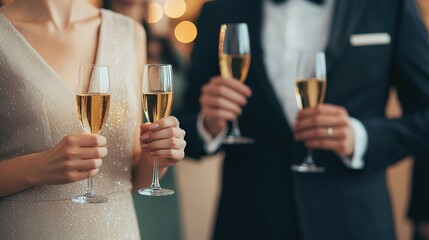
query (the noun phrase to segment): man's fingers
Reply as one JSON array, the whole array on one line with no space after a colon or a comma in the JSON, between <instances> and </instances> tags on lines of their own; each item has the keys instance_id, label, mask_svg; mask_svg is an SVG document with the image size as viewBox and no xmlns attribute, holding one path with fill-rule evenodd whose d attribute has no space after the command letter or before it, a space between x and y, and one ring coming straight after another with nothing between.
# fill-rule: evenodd
<instances>
[{"instance_id":1,"label":"man's fingers","mask_svg":"<svg viewBox=\"0 0 429 240\"><path fill-rule=\"evenodd\" d=\"M346 114L348 115L346 110L343 107L330 104L320 104L315 107L311 108L306 108L300 111L298 114L297 118L298 120L304 118L315 115L323 114L326 115L335 115Z\"/></svg>"},{"instance_id":2,"label":"man's fingers","mask_svg":"<svg viewBox=\"0 0 429 240\"><path fill-rule=\"evenodd\" d=\"M324 138L322 139L317 139L306 141L305 142L306 147L310 148L311 149L319 149L330 150L336 153L341 156L346 155L347 146L345 141L343 141L335 139L330 139Z\"/></svg>"},{"instance_id":3,"label":"man's fingers","mask_svg":"<svg viewBox=\"0 0 429 240\"><path fill-rule=\"evenodd\" d=\"M223 78L219 76L216 76L211 79L209 84L224 85L248 97L252 96L252 92L250 88L246 85L239 81L235 79L229 79Z\"/></svg>"},{"instance_id":4,"label":"man's fingers","mask_svg":"<svg viewBox=\"0 0 429 240\"><path fill-rule=\"evenodd\" d=\"M242 93L235 90L225 85L218 85L208 84L210 85L205 85L202 89L202 97L207 96L222 98L226 99L240 106L243 106L247 104L247 96Z\"/></svg>"},{"instance_id":5,"label":"man's fingers","mask_svg":"<svg viewBox=\"0 0 429 240\"><path fill-rule=\"evenodd\" d=\"M205 119L209 120L212 119L219 119L227 121L231 121L235 119L236 119L237 115L234 113L230 111L224 110L226 109L212 108L206 107L201 110L201 111Z\"/></svg>"},{"instance_id":6,"label":"man's fingers","mask_svg":"<svg viewBox=\"0 0 429 240\"><path fill-rule=\"evenodd\" d=\"M214 96L206 95L201 97L201 105L205 107L215 108L224 109L228 111L230 111L236 114L237 115L241 115L242 111L241 107L236 103L229 100L225 98Z\"/></svg>"},{"instance_id":7,"label":"man's fingers","mask_svg":"<svg viewBox=\"0 0 429 240\"><path fill-rule=\"evenodd\" d=\"M345 117L330 115L322 114L318 114L316 115L312 115L305 118L302 118L298 120L293 128L294 133L299 133L299 132L310 128L321 127L326 127L324 128L332 127L347 126L348 124L348 119Z\"/></svg>"}]
</instances>

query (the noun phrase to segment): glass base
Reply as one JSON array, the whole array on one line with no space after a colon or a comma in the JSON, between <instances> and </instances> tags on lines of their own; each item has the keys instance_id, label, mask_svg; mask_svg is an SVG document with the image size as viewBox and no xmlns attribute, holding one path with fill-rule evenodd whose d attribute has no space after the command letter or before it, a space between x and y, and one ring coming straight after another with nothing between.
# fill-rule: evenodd
<instances>
[{"instance_id":1,"label":"glass base","mask_svg":"<svg viewBox=\"0 0 429 240\"><path fill-rule=\"evenodd\" d=\"M103 203L108 202L108 198L103 196L97 195L81 195L79 196L74 196L72 199L73 202L82 204L93 203Z\"/></svg>"},{"instance_id":2,"label":"glass base","mask_svg":"<svg viewBox=\"0 0 429 240\"><path fill-rule=\"evenodd\" d=\"M223 139L222 143L225 144L231 145L236 144L252 144L254 143L254 139L242 136L228 136L224 139Z\"/></svg>"},{"instance_id":3,"label":"glass base","mask_svg":"<svg viewBox=\"0 0 429 240\"><path fill-rule=\"evenodd\" d=\"M169 189L159 188L158 189L154 188L143 188L138 190L138 193L145 196L166 196L174 194L174 191Z\"/></svg>"},{"instance_id":4,"label":"glass base","mask_svg":"<svg viewBox=\"0 0 429 240\"><path fill-rule=\"evenodd\" d=\"M325 169L324 167L320 167L314 164L303 163L299 165L293 165L291 168L293 171L307 173L322 173L326 170Z\"/></svg>"}]
</instances>

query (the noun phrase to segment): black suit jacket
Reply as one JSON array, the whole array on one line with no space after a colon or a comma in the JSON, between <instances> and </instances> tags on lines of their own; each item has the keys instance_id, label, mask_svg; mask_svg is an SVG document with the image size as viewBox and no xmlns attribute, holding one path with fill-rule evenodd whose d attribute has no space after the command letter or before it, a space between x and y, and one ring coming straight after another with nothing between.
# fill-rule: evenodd
<instances>
[{"instance_id":1,"label":"black suit jacket","mask_svg":"<svg viewBox=\"0 0 429 240\"><path fill-rule=\"evenodd\" d=\"M429 182L428 174L429 164L429 156L419 156L415 158L413 169L413 174L411 194L410 201L409 216L413 222L418 223L429 223L429 188L428 190Z\"/></svg>"},{"instance_id":2,"label":"black suit jacket","mask_svg":"<svg viewBox=\"0 0 429 240\"><path fill-rule=\"evenodd\" d=\"M253 94L239 119L242 133L257 140L254 145L226 146L222 148L226 153L223 169L222 190L214 235L214 239L360 239L389 240L395 238L388 189L387 191L385 169L404 157L428 150L429 122L429 46L425 29L420 20L414 0L337 0L328 45L326 50L328 70L326 102L344 106L351 116L360 120L368 132L368 148L365 157L365 168L359 171L348 169L334 153L327 151L315 151L316 164L326 166L326 173L320 174L293 173L290 169L291 165L302 161L305 151L303 145L294 141L291 130L267 77L263 60L261 41L262 0L217 0L204 6L198 22L198 36L193 50L188 89L185 99L186 112L181 117L181 125L187 132L187 154L196 157L204 155L203 143L196 130L196 120L199 109L200 88L212 77L219 74L217 49L220 24L228 22L245 22L249 24L252 53L252 62L246 83L251 87ZM361 33L388 33L391 37L391 43L387 45L352 47L349 40L351 35ZM396 86L404 111L404 118L389 121L385 116L385 107L391 86Z\"/></svg>"}]
</instances>

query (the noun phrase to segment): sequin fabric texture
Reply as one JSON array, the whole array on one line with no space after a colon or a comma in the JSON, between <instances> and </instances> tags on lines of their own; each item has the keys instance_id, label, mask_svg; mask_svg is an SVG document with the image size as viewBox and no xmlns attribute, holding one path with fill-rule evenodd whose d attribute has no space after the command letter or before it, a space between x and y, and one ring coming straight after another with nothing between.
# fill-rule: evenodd
<instances>
[{"instance_id":1,"label":"sequin fabric texture","mask_svg":"<svg viewBox=\"0 0 429 240\"><path fill-rule=\"evenodd\" d=\"M108 157L104 158L99 174L94 177L95 191L108 197L110 202L104 204L82 205L74 203L70 200L73 195L85 193L86 181L62 185L33 187L26 190L0 199L0 239L140 239L139 232L131 195L131 162L134 131L137 126L137 96L135 79L134 27L131 20L107 10L102 10L102 20L97 55L97 64L108 65L110 69L111 85L111 107L106 125L100 133L108 139ZM5 17L0 15L0 161L23 155L48 150L68 134L81 133L82 129L77 117L74 91L69 88Z\"/></svg>"}]
</instances>

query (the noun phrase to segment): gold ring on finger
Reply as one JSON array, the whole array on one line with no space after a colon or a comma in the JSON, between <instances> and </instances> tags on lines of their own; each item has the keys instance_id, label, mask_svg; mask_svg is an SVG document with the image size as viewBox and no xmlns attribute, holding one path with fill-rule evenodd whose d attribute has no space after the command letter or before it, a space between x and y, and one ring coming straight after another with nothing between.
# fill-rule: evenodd
<instances>
[{"instance_id":1,"label":"gold ring on finger","mask_svg":"<svg viewBox=\"0 0 429 240\"><path fill-rule=\"evenodd\" d=\"M327 135L328 137L332 137L333 135L333 128L332 127L328 127L327 130Z\"/></svg>"}]
</instances>

